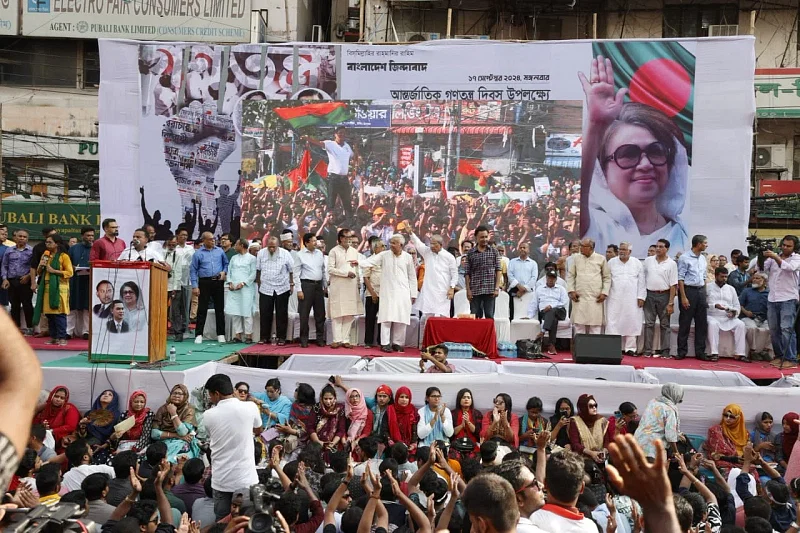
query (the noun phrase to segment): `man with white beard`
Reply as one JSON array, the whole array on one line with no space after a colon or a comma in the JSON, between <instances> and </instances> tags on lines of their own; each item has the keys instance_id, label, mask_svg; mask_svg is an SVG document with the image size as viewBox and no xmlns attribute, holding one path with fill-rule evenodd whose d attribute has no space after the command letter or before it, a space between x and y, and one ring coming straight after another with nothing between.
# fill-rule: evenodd
<instances>
[{"instance_id":1,"label":"man with white beard","mask_svg":"<svg viewBox=\"0 0 800 533\"><path fill-rule=\"evenodd\" d=\"M453 297L458 279L458 269L456 260L450 253L443 249L443 239L441 235L432 235L430 247L426 246L413 232L410 224L406 223L411 240L425 264L425 275L418 299L414 304L413 309L422 313L420 327L424 330L425 323L431 315L446 317L450 317L450 303Z\"/></svg>"},{"instance_id":2,"label":"man with white beard","mask_svg":"<svg viewBox=\"0 0 800 533\"><path fill-rule=\"evenodd\" d=\"M410 322L411 308L418 294L414 261L409 253L402 251L406 240L401 234L394 234L390 240L390 249L366 259L358 261L358 265L363 268L381 266L381 281L379 297L381 304L378 313L378 321L381 325L381 342L386 343L381 348L383 352L388 353L393 351L404 352L406 329Z\"/></svg>"},{"instance_id":3,"label":"man with white beard","mask_svg":"<svg viewBox=\"0 0 800 533\"><path fill-rule=\"evenodd\" d=\"M643 308L646 298L646 288L644 268L639 260L631 257L631 247L629 243L623 241L619 246L617 256L608 261L608 267L611 274L611 285L606 304L606 334L622 336L622 352L628 356L635 356L637 336L641 334L643 321Z\"/></svg>"}]
</instances>

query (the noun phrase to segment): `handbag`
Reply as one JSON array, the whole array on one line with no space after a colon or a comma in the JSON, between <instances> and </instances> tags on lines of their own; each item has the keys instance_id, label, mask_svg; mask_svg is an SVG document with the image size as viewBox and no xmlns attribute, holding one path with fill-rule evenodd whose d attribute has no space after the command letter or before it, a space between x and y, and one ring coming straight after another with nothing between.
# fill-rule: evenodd
<instances>
[{"instance_id":1,"label":"handbag","mask_svg":"<svg viewBox=\"0 0 800 533\"><path fill-rule=\"evenodd\" d=\"M545 358L549 359L549 357L543 354L541 349L542 347L542 339L520 339L516 343L518 354L518 358L529 359L529 360L536 359L541 359Z\"/></svg>"}]
</instances>

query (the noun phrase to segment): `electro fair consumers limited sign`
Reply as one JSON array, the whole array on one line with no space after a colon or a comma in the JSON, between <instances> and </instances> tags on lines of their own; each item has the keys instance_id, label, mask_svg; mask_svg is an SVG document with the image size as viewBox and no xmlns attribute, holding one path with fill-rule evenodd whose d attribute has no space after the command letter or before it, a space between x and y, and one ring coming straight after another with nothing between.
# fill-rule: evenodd
<instances>
[{"instance_id":1,"label":"electro fair consumers limited sign","mask_svg":"<svg viewBox=\"0 0 800 533\"><path fill-rule=\"evenodd\" d=\"M250 42L250 0L23 0L25 4L22 20L22 35L53 37L113 38L141 39L171 41Z\"/></svg>"}]
</instances>

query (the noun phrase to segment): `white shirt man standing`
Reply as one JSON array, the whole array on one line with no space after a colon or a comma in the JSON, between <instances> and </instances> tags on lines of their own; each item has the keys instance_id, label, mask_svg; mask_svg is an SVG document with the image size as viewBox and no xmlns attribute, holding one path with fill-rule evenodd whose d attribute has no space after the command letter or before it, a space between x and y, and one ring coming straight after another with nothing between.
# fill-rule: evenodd
<instances>
[{"instance_id":1,"label":"white shirt man standing","mask_svg":"<svg viewBox=\"0 0 800 533\"><path fill-rule=\"evenodd\" d=\"M514 310L513 297L521 298L525 293L535 291L536 286L538 279L538 265L533 259L529 257L529 243L522 243L518 249L518 257L510 260L508 267L508 272L510 304L510 318L514 320Z\"/></svg>"},{"instance_id":2,"label":"white shirt man standing","mask_svg":"<svg viewBox=\"0 0 800 533\"><path fill-rule=\"evenodd\" d=\"M204 387L214 407L204 412L203 422L208 433L211 453L211 461L214 466L212 481L215 514L218 521L229 514L233 492L242 487L247 487L259 483L254 454L253 434L261 432L262 420L256 403L241 401L233 395L233 384L226 374L216 374L209 378Z\"/></svg>"},{"instance_id":3,"label":"white shirt man standing","mask_svg":"<svg viewBox=\"0 0 800 533\"><path fill-rule=\"evenodd\" d=\"M294 287L294 261L290 253L285 249L278 246L278 238L270 237L265 248L259 251L257 258L257 271L256 284L259 288L260 332L261 337L260 344L267 344L271 338L273 311L275 312L275 319L277 344L281 346L285 345L288 325L288 307L289 297Z\"/></svg>"},{"instance_id":4,"label":"white shirt man standing","mask_svg":"<svg viewBox=\"0 0 800 533\"><path fill-rule=\"evenodd\" d=\"M631 257L631 244L623 241L618 248L618 255L614 257L607 263L611 276L611 285L606 304L606 334L622 336L622 350L626 356L634 356L636 349L637 336L642 332L643 314L642 309L644 305L646 296L645 277L644 270L641 263L638 259Z\"/></svg>"},{"instance_id":5,"label":"white shirt man standing","mask_svg":"<svg viewBox=\"0 0 800 533\"><path fill-rule=\"evenodd\" d=\"M424 331L424 323L430 315L446 317L450 317L450 302L453 297L458 279L458 270L456 259L447 251L443 249L443 239L441 235L432 235L430 247L426 246L412 231L409 238L425 262L425 278L418 298L414 306L414 310L419 310L423 316L420 326ZM411 225L407 222L406 227L410 229Z\"/></svg>"},{"instance_id":6,"label":"white shirt man standing","mask_svg":"<svg viewBox=\"0 0 800 533\"><path fill-rule=\"evenodd\" d=\"M706 285L708 308L707 314L708 330L708 344L712 358L719 358L719 339L720 331L733 331L735 344L735 359L747 362L746 335L746 326L738 317L741 309L739 300L733 286L727 284L728 273L726 267L717 267L715 271L715 281Z\"/></svg>"},{"instance_id":7,"label":"white shirt man standing","mask_svg":"<svg viewBox=\"0 0 800 533\"><path fill-rule=\"evenodd\" d=\"M126 249L118 256L117 260L122 261L156 261L162 263L164 262L164 257L160 251L148 247L149 237L147 233L144 229L137 229L134 232L130 247Z\"/></svg>"},{"instance_id":8,"label":"white shirt man standing","mask_svg":"<svg viewBox=\"0 0 800 533\"><path fill-rule=\"evenodd\" d=\"M194 248L186 244L188 237L188 230L180 226L177 231L174 238L167 241L167 249L165 257L165 261L172 269L168 282L168 290L171 298L170 311L170 324L176 341L181 342L188 330L192 295L190 278L189 276Z\"/></svg>"},{"instance_id":9,"label":"white shirt man standing","mask_svg":"<svg viewBox=\"0 0 800 533\"><path fill-rule=\"evenodd\" d=\"M308 136L303 136L302 140L324 149L328 156L328 208L333 213L338 196L343 206L346 219L352 219L351 186L348 177L351 157L359 158L357 153L346 140L346 127L337 125L334 135L334 140L319 141Z\"/></svg>"},{"instance_id":10,"label":"white shirt man standing","mask_svg":"<svg viewBox=\"0 0 800 533\"><path fill-rule=\"evenodd\" d=\"M333 341L330 348L337 348L342 346L348 349L352 347L349 341L350 333L355 316L363 313L363 305L359 294L358 269L358 251L350 245L350 238L351 230L343 228L338 231L337 238L339 244L331 249L328 258L327 272L329 276L329 310L332 322Z\"/></svg>"},{"instance_id":11,"label":"white shirt man standing","mask_svg":"<svg viewBox=\"0 0 800 533\"><path fill-rule=\"evenodd\" d=\"M797 312L798 292L798 277L800 273L800 256L795 252L798 245L798 238L793 235L786 235L781 242L781 254L771 251L764 252L763 256L765 260L761 269L769 275L770 290L768 298L768 321L771 334L773 347L776 358L772 363L777 366L782 364L784 360L789 361L792 365L797 365L797 347L794 337L795 333L794 326Z\"/></svg>"},{"instance_id":12,"label":"white shirt man standing","mask_svg":"<svg viewBox=\"0 0 800 533\"><path fill-rule=\"evenodd\" d=\"M645 325L643 354L647 357L654 355L653 344L656 317L658 317L660 330L660 345L657 355L669 355L670 337L670 316L673 312L678 280L677 265L673 259L668 255L670 244L667 239L659 239L656 245L655 255L647 257L644 262L644 267L646 287L646 296L644 308Z\"/></svg>"},{"instance_id":13,"label":"white shirt man standing","mask_svg":"<svg viewBox=\"0 0 800 533\"><path fill-rule=\"evenodd\" d=\"M594 251L595 243L592 239L585 238L580 243L580 254L574 256L568 272L567 283L568 294L573 303L572 308L572 320L575 326L575 334L600 334L604 319L604 308L603 303L607 298L611 282L611 277L605 257Z\"/></svg>"},{"instance_id":14,"label":"white shirt man standing","mask_svg":"<svg viewBox=\"0 0 800 533\"><path fill-rule=\"evenodd\" d=\"M390 249L357 263L362 267L381 266L381 282L379 298L382 304L378 311L378 321L381 325L381 333L382 351L388 353L393 351L404 352L406 329L410 321L412 304L418 295L414 263L411 255L402 250L406 240L402 235L396 234L390 238Z\"/></svg>"}]
</instances>

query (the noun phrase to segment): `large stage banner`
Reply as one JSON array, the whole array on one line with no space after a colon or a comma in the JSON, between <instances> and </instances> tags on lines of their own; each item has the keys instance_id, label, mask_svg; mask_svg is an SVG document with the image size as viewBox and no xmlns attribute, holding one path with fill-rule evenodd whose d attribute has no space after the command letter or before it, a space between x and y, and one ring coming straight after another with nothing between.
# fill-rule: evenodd
<instances>
[{"instance_id":1,"label":"large stage banner","mask_svg":"<svg viewBox=\"0 0 800 533\"><path fill-rule=\"evenodd\" d=\"M454 245L472 237L476 225L488 225L493 239L512 257L521 243L530 243L530 253L539 263L567 254L570 241L584 236L594 239L599 252L609 244L630 243L639 258L659 239L669 239L671 255L687 250L693 234L705 233L714 252L742 248L747 233L753 114L754 39L745 37L713 39L532 42L441 41L411 45L261 45L221 46L101 41L100 136L108 157L101 156L101 201L103 214L117 214L127 232L147 220L164 236L182 223L196 239L203 230L262 240L283 230L315 233L331 247L338 227L354 228L363 250L370 236L387 237L408 223L423 240L443 232Z\"/></svg>"}]
</instances>

